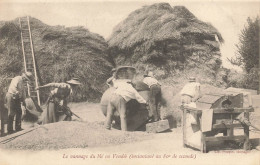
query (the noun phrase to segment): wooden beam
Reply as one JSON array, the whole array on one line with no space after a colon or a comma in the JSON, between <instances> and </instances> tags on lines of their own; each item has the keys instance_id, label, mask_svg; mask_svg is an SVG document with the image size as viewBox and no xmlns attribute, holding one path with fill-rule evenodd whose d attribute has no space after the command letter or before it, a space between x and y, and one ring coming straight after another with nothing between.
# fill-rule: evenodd
<instances>
[{"instance_id":1,"label":"wooden beam","mask_svg":"<svg viewBox=\"0 0 260 165\"><path fill-rule=\"evenodd\" d=\"M239 127L243 127L242 124L238 123L236 124L215 124L211 127L214 129L221 129L232 128Z\"/></svg>"},{"instance_id":2,"label":"wooden beam","mask_svg":"<svg viewBox=\"0 0 260 165\"><path fill-rule=\"evenodd\" d=\"M247 137L244 135L237 135L239 136L235 136L229 137L230 136L216 137L205 137L205 141L218 141L233 140L243 140Z\"/></svg>"}]
</instances>

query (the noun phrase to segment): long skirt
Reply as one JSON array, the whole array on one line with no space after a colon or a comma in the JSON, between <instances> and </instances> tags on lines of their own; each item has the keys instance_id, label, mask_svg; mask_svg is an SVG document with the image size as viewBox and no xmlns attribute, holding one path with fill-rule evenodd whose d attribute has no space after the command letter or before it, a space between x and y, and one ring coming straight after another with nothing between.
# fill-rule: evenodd
<instances>
[{"instance_id":1,"label":"long skirt","mask_svg":"<svg viewBox=\"0 0 260 165\"><path fill-rule=\"evenodd\" d=\"M66 115L64 112L60 111L60 108L58 104L51 101L50 100L47 104L47 108L46 111L42 112L44 113L43 116L42 124L52 123L60 121L71 121L71 116Z\"/></svg>"}]
</instances>

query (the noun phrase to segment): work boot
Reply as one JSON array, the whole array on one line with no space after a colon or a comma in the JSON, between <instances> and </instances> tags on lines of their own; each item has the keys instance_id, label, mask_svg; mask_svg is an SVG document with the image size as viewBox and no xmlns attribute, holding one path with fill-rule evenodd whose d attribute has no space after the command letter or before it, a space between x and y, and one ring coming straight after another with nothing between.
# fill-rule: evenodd
<instances>
[{"instance_id":1,"label":"work boot","mask_svg":"<svg viewBox=\"0 0 260 165\"><path fill-rule=\"evenodd\" d=\"M16 128L16 132L22 131L24 129L20 128Z\"/></svg>"}]
</instances>

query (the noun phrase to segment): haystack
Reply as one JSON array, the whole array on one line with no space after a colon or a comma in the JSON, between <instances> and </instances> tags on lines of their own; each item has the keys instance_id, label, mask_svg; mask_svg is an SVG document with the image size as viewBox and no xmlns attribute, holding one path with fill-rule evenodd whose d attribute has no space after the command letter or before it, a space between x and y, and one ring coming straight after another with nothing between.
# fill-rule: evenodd
<instances>
[{"instance_id":1,"label":"haystack","mask_svg":"<svg viewBox=\"0 0 260 165\"><path fill-rule=\"evenodd\" d=\"M162 83L162 94L163 98L162 111L162 118L168 118L173 116L173 122L180 122L181 118L181 113L179 108L180 102L180 97L179 93L183 86L187 83L190 76L196 77L201 84L210 84L207 87L203 86L203 90L207 89L211 89L215 87L226 87L225 75L221 68L222 61L221 60L220 45L224 41L218 30L209 23L202 22L184 6L176 6L172 7L167 3L158 3L149 6L145 6L130 13L127 18L117 25L114 29L112 34L108 40L109 50L109 54L114 60L117 65L131 65L136 67L138 72L137 79L142 79L145 70L150 69L154 71L156 78Z\"/></svg>"},{"instance_id":2,"label":"haystack","mask_svg":"<svg viewBox=\"0 0 260 165\"><path fill-rule=\"evenodd\" d=\"M49 26L34 18L30 18L33 42L34 42L34 47L40 78L40 84L43 85L52 82L63 82L75 77L79 78L82 83L82 86L74 92L73 100L81 101L90 100L94 100L101 97L102 92L105 90L105 80L109 77L109 73L112 67L110 62L106 53L107 49L107 44L103 37L97 34L90 32L87 28L81 27ZM18 19L12 21L6 22L0 24L0 82L1 92L6 90L10 82L10 78L20 74L23 70L23 60L20 36L20 31L18 23ZM44 101L50 89L47 89L43 99Z\"/></svg>"},{"instance_id":3,"label":"haystack","mask_svg":"<svg viewBox=\"0 0 260 165\"><path fill-rule=\"evenodd\" d=\"M129 14L129 16L115 27L112 34L108 40L110 56L115 59L115 63L118 65L135 65L140 71L144 71L145 66L147 65L156 70L158 76L160 74L162 78L166 77L174 70L179 69L181 70L191 68L203 68L205 67L215 71L220 67L221 63L219 48L220 44L224 41L221 35L211 24L200 21L184 6L176 6L172 7L167 3L160 3L149 6L145 6Z\"/></svg>"}]
</instances>

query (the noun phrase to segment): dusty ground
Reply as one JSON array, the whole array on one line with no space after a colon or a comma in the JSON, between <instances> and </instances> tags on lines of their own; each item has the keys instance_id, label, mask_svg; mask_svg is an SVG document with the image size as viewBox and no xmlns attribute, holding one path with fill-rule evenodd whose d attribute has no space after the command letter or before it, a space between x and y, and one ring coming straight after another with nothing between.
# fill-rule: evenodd
<instances>
[{"instance_id":1,"label":"dusty ground","mask_svg":"<svg viewBox=\"0 0 260 165\"><path fill-rule=\"evenodd\" d=\"M218 159L232 160L232 157L243 158L239 163L246 162L252 159L259 158L259 151L255 148L250 151L244 151L233 144L223 145L223 143L218 143L210 144L210 150L208 154L201 154L200 151L190 148L184 148L182 142L182 128L174 128L167 132L155 134L150 134L143 132L124 132L114 129L110 130L105 130L103 125L104 117L99 109L99 105L91 103L78 103L70 105L72 111L80 116L84 119L84 122L73 121L71 122L63 122L45 125L44 128L39 128L13 140L5 144L0 145L1 150L0 151L5 156L6 160L12 160L8 153L12 153L13 156L21 157L21 155L27 153L31 154L30 150L38 150L37 153L27 158L41 160L43 155L54 159L58 158L52 155L58 155L59 162L65 160L60 158L62 154L75 155L73 154L80 155L84 154L87 155L102 153L103 154L109 154L113 157L113 154L121 155L125 154L129 158L130 154L143 155L160 154L162 157L164 154L173 156L175 154L179 157L177 161L182 160L180 155L186 155L190 156L181 162L190 162L193 158L202 161L209 158ZM260 134L258 133L251 132L250 137L254 143L254 144L259 143ZM149 160L154 164L158 164L164 162L166 158L162 158L161 162L158 159L150 158ZM27 130L33 125L27 123L23 123L23 127ZM120 158L114 158L110 161L115 162ZM142 159L132 159L140 163ZM225 164L224 160L221 164ZM0 141L4 139L1 137ZM260 117L259 113L256 114ZM76 120L75 116L73 119ZM62 162L66 164L67 162Z\"/></svg>"},{"instance_id":2,"label":"dusty ground","mask_svg":"<svg viewBox=\"0 0 260 165\"><path fill-rule=\"evenodd\" d=\"M18 149L30 149L34 150L51 149L81 148L92 147L99 147L113 145L117 145L137 142L147 144L145 143L152 144L149 148L156 147L157 151L162 145L162 139L168 143L175 143L170 147L174 150L186 150L182 146L182 129L178 127L166 132L157 134L149 134L145 132L123 132L115 129L109 130L104 129L104 122L105 118L101 112L98 104L90 103L75 103L70 105L72 111L78 115L85 121L79 122L75 116L72 117L74 121L70 122L63 122L48 124L40 127L24 135L20 136L9 142L0 145L1 148ZM213 146L210 150L219 149L238 149L240 148L232 144L229 146L225 147L218 144L212 144ZM253 139L254 143L259 143L260 134L252 130L251 135L251 139ZM23 123L23 127L27 132L27 130L38 126L35 124ZM260 112L255 112L253 117L260 117ZM143 149L142 145L140 145L140 149ZM241 130L236 131L241 133ZM161 145L155 145L159 143Z\"/></svg>"}]
</instances>

